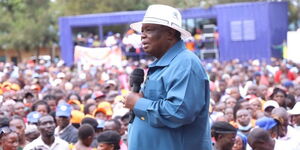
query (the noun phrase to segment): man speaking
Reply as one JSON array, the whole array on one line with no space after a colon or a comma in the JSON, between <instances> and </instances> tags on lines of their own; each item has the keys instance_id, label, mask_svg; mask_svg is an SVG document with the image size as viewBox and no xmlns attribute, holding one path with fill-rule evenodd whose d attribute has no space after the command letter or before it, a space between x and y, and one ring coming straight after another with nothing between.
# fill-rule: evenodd
<instances>
[{"instance_id":1,"label":"man speaking","mask_svg":"<svg viewBox=\"0 0 300 150\"><path fill-rule=\"evenodd\" d=\"M126 97L124 102L126 107L134 111L135 117L129 128L128 141L129 150L211 150L210 126L208 119L209 95L209 83L207 75L200 62L199 58L194 54L186 49L183 39L192 35L181 27L182 21L181 14L177 9L164 5L150 5L142 21L130 25L131 28L138 32L141 32L141 38L144 51L157 58L149 67L146 80L140 93L131 93Z\"/></svg>"}]
</instances>

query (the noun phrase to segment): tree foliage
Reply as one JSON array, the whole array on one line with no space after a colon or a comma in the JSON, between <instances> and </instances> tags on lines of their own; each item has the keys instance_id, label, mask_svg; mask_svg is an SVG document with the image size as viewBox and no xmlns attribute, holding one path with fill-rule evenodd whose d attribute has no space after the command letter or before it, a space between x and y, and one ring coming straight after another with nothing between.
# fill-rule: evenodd
<instances>
[{"instance_id":1,"label":"tree foliage","mask_svg":"<svg viewBox=\"0 0 300 150\"><path fill-rule=\"evenodd\" d=\"M0 2L1 12L2 16L0 20L0 26L1 30L0 35L0 43L3 49L29 50L38 48L39 47L46 47L50 45L55 40L56 32L53 27L56 26L56 21L53 21L57 18L53 18L50 11L50 0L1 0Z\"/></svg>"}]
</instances>

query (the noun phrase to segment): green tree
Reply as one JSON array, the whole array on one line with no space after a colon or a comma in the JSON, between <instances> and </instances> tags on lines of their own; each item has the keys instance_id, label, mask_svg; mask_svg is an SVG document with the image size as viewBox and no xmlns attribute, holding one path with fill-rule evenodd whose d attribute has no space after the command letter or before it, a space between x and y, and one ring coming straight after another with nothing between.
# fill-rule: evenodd
<instances>
[{"instance_id":1,"label":"green tree","mask_svg":"<svg viewBox=\"0 0 300 150\"><path fill-rule=\"evenodd\" d=\"M21 60L21 50L36 50L38 56L40 47L49 47L53 42L57 42L56 31L54 29L57 23L53 17L50 7L50 0L0 0L0 11L3 17L0 18L0 30L1 28L0 37L0 41L1 49L6 50L15 49L18 53L18 60Z\"/></svg>"}]
</instances>

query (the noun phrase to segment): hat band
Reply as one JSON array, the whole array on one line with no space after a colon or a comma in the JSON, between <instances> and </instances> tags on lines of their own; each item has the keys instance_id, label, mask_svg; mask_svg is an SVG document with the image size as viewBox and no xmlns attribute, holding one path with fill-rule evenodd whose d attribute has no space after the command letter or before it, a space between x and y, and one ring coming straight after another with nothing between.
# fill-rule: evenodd
<instances>
[{"instance_id":1,"label":"hat band","mask_svg":"<svg viewBox=\"0 0 300 150\"><path fill-rule=\"evenodd\" d=\"M181 26L175 23L164 19L152 17L145 17L142 23L149 23L158 24L165 25L170 27L177 26L177 27L181 28Z\"/></svg>"}]
</instances>

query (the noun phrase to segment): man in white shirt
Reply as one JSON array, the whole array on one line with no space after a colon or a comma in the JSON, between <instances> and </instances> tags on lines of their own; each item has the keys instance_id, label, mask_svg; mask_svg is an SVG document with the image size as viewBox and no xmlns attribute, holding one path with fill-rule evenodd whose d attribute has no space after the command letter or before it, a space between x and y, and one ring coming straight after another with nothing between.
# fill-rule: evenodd
<instances>
[{"instance_id":1,"label":"man in white shirt","mask_svg":"<svg viewBox=\"0 0 300 150\"><path fill-rule=\"evenodd\" d=\"M275 146L275 150L281 150L285 149L290 150L299 150L300 148L300 141L299 141L297 136L295 136L295 132L296 133L293 128L288 125L289 123L289 115L286 110L282 107L278 108L274 108L272 111L272 117L277 120L279 121L278 138L274 139L276 140Z\"/></svg>"},{"instance_id":2,"label":"man in white shirt","mask_svg":"<svg viewBox=\"0 0 300 150\"><path fill-rule=\"evenodd\" d=\"M48 115L40 117L38 123L38 128L40 132L41 135L35 140L30 143L24 147L24 150L68 150L69 148L69 144L65 141L59 138L54 136L55 124L54 119L52 116Z\"/></svg>"},{"instance_id":3,"label":"man in white shirt","mask_svg":"<svg viewBox=\"0 0 300 150\"><path fill-rule=\"evenodd\" d=\"M289 114L291 115L292 121L293 126L295 130L297 130L298 133L300 133L300 102L297 102L293 108L293 109L288 111ZM297 136L299 136L298 134Z\"/></svg>"}]
</instances>

